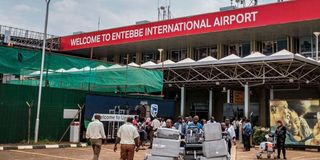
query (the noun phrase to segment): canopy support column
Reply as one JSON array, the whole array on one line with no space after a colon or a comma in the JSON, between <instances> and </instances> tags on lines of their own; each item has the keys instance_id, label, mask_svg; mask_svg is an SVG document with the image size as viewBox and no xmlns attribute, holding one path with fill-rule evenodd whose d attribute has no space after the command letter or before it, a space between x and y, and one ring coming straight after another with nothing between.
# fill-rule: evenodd
<instances>
[{"instance_id":1,"label":"canopy support column","mask_svg":"<svg viewBox=\"0 0 320 160\"><path fill-rule=\"evenodd\" d=\"M250 97L249 92L249 86L247 82L244 86L245 93L244 100L244 113L246 118L250 118L247 116L249 116L249 112L248 114L249 110L250 99L249 95Z\"/></svg>"},{"instance_id":2,"label":"canopy support column","mask_svg":"<svg viewBox=\"0 0 320 160\"><path fill-rule=\"evenodd\" d=\"M181 99L180 106L181 104L180 108L181 106L180 111L180 115L183 116L184 116L185 101L185 86L182 86L181 89L181 96L180 101Z\"/></svg>"},{"instance_id":3,"label":"canopy support column","mask_svg":"<svg viewBox=\"0 0 320 160\"><path fill-rule=\"evenodd\" d=\"M270 90L270 100L274 100L274 89L272 87Z\"/></svg>"},{"instance_id":4,"label":"canopy support column","mask_svg":"<svg viewBox=\"0 0 320 160\"><path fill-rule=\"evenodd\" d=\"M230 89L228 89L227 92L227 103L231 103L231 102L230 98L231 100L230 96L231 97L230 93Z\"/></svg>"},{"instance_id":5,"label":"canopy support column","mask_svg":"<svg viewBox=\"0 0 320 160\"><path fill-rule=\"evenodd\" d=\"M213 113L213 92L211 88L209 91L209 108L208 119L210 119L212 117Z\"/></svg>"}]
</instances>

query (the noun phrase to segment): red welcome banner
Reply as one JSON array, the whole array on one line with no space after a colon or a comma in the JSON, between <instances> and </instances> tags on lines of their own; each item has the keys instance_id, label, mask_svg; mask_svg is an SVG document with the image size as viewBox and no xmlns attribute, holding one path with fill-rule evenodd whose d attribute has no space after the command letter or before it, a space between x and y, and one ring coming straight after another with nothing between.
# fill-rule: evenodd
<instances>
[{"instance_id":1,"label":"red welcome banner","mask_svg":"<svg viewBox=\"0 0 320 160\"><path fill-rule=\"evenodd\" d=\"M161 39L174 37L208 33L211 32L215 32L231 30L264 26L312 20L320 19L320 0L294 0L286 2L277 3L228 11L211 13L193 16L143 24L104 30L75 35L60 37L60 51L66 51L96 47L121 44L142 41Z\"/></svg>"}]
</instances>

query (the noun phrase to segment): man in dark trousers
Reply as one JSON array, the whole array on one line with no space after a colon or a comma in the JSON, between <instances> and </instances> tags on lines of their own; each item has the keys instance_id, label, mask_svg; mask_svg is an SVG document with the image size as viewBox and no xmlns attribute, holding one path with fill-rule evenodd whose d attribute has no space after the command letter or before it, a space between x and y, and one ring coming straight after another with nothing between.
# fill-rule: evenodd
<instances>
[{"instance_id":1,"label":"man in dark trousers","mask_svg":"<svg viewBox=\"0 0 320 160\"><path fill-rule=\"evenodd\" d=\"M86 138L90 140L93 149L94 157L93 155L93 160L98 160L99 158L100 152L101 150L102 140L107 138L106 137L104 130L104 127L102 122L100 122L101 117L100 115L96 115L94 116L95 120L94 121L89 123L86 133Z\"/></svg>"},{"instance_id":2,"label":"man in dark trousers","mask_svg":"<svg viewBox=\"0 0 320 160\"><path fill-rule=\"evenodd\" d=\"M244 147L244 151L250 151L250 138L252 134L252 126L249 119L245 119L245 124L243 126L243 139Z\"/></svg>"},{"instance_id":3,"label":"man in dark trousers","mask_svg":"<svg viewBox=\"0 0 320 160\"><path fill-rule=\"evenodd\" d=\"M120 127L118 131L116 140L114 148L115 153L117 150L117 144L120 143L121 145L121 154L120 152L121 158L119 159L124 160L133 160L134 158L134 151L138 152L139 148L139 134L136 127L132 124L133 119L132 117L128 117L127 120L127 122Z\"/></svg>"},{"instance_id":4,"label":"man in dark trousers","mask_svg":"<svg viewBox=\"0 0 320 160\"><path fill-rule=\"evenodd\" d=\"M282 121L280 120L277 121L278 126L275 133L276 135L277 145L276 143L278 152L278 154L277 158L280 159L280 154L282 149L283 158L286 159L286 155L285 144L286 134L287 130L285 126L284 126Z\"/></svg>"}]
</instances>

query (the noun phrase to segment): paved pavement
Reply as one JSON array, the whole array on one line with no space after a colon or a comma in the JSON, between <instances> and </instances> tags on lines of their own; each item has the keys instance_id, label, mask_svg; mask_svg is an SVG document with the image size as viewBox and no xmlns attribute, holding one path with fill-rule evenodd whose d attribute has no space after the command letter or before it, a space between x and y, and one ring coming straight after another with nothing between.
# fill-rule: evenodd
<instances>
[{"instance_id":1,"label":"paved pavement","mask_svg":"<svg viewBox=\"0 0 320 160\"><path fill-rule=\"evenodd\" d=\"M23 150L16 150L0 151L0 160L61 160L65 159L70 160L90 160L92 157L92 150L89 146L85 148L71 148L49 149L45 149ZM109 144L110 145L103 145L103 147L101 151L100 158L102 160L118 160L120 156L120 151L114 152L113 149L113 145ZM135 156L135 160L143 160L145 154L146 154L147 150L141 150L138 152L136 152ZM119 145L118 148L119 150Z\"/></svg>"},{"instance_id":2,"label":"paved pavement","mask_svg":"<svg viewBox=\"0 0 320 160\"><path fill-rule=\"evenodd\" d=\"M49 149L45 149L23 150L16 150L0 151L0 160L61 160L65 159L70 160L90 160L92 157L92 150L89 146L85 148L71 148ZM306 151L288 150L288 154L287 158L290 160L319 160L320 153L316 151ZM103 146L100 159L103 160L118 160L120 152L121 151L113 152L113 144L109 144ZM258 150L254 148L249 152L242 152L242 146L237 145L236 154L236 160L252 160L256 159L255 155ZM141 150L135 154L135 160L143 160L144 155L151 150Z\"/></svg>"},{"instance_id":3,"label":"paved pavement","mask_svg":"<svg viewBox=\"0 0 320 160\"><path fill-rule=\"evenodd\" d=\"M320 157L320 152L317 152L317 150L311 151L292 150L291 150L287 150L287 159L290 160L320 160L319 155ZM244 152L243 149L243 147L238 145L237 147L237 151L236 158L238 160L256 160L256 153L260 150L257 148L250 148L252 149L248 152ZM265 157L268 155L264 154L263 157L264 159L268 159ZM282 154L281 157L282 159Z\"/></svg>"}]
</instances>

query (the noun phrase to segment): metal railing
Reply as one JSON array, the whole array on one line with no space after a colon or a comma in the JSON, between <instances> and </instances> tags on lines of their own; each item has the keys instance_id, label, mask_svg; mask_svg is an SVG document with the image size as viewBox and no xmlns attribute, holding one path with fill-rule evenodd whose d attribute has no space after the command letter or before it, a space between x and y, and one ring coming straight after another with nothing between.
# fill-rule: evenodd
<instances>
[{"instance_id":1,"label":"metal railing","mask_svg":"<svg viewBox=\"0 0 320 160\"><path fill-rule=\"evenodd\" d=\"M44 34L40 32L33 31L2 25L0 25L0 44L9 45L21 46L24 47L41 49L42 47L43 42L42 41L44 37ZM46 43L47 50L49 50L58 51L60 46L59 41L59 37L54 35L49 35L48 33L47 38L47 45Z\"/></svg>"}]
</instances>

